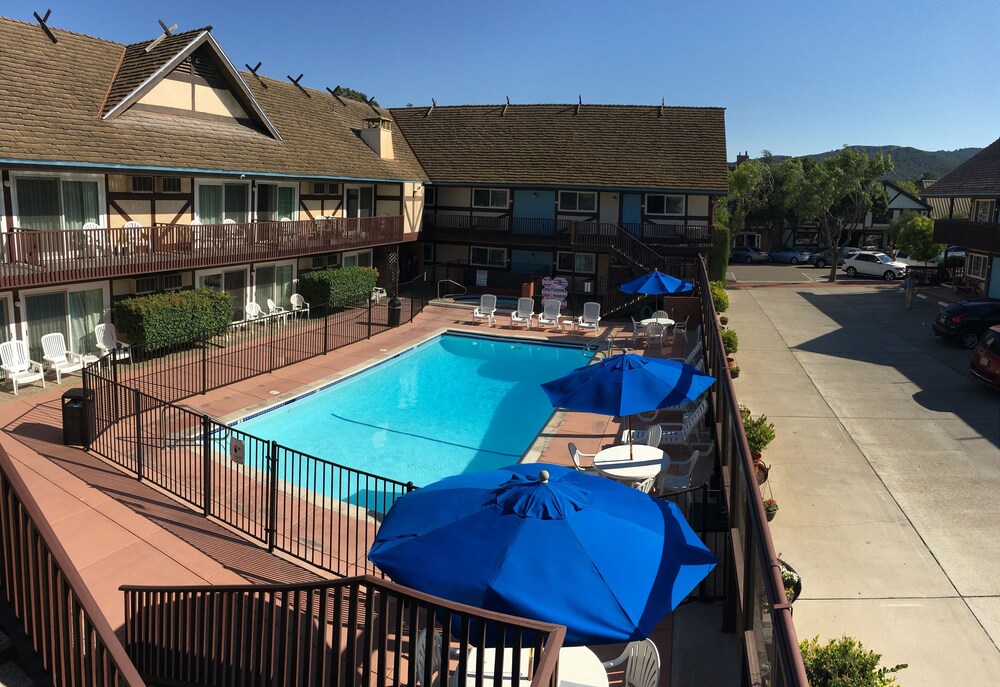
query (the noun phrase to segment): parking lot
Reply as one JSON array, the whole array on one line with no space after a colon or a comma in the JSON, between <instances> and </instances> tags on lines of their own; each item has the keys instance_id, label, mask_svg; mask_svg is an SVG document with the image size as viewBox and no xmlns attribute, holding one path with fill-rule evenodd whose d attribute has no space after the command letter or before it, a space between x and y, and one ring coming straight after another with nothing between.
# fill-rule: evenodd
<instances>
[{"instance_id":1,"label":"parking lot","mask_svg":"<svg viewBox=\"0 0 1000 687\"><path fill-rule=\"evenodd\" d=\"M736 283L764 284L819 283L826 283L829 275L829 266L822 268L813 267L807 263L795 265L775 263L738 264L730 262L727 273L727 280ZM847 276L839 267L837 273L837 282L843 282L863 284L876 284L884 281L876 277L868 277L860 276L852 278Z\"/></svg>"},{"instance_id":2,"label":"parking lot","mask_svg":"<svg viewBox=\"0 0 1000 687\"><path fill-rule=\"evenodd\" d=\"M902 292L873 279L834 287L812 284L738 289L739 281L731 285L730 325L739 335L737 394L757 414L765 413L776 426L777 438L764 452L764 461L773 465L764 496L776 498L780 508L771 528L778 554L802 575L802 596L794 603L796 629L800 638L852 635L883 656L882 664L909 663L898 679L903 685L1000 685L1000 539L995 522L1000 505L1000 395L980 387L968 377L969 352L934 338L929 327L940 306L935 299L916 299L912 311L904 310ZM817 269L767 264L732 268L737 280L780 283L811 280Z\"/></svg>"}]
</instances>

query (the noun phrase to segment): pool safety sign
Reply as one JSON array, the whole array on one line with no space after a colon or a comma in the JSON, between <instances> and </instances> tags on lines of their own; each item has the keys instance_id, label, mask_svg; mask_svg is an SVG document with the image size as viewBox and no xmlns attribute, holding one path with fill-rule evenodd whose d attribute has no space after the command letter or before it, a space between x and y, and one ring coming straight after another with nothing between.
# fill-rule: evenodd
<instances>
[{"instance_id":1,"label":"pool safety sign","mask_svg":"<svg viewBox=\"0 0 1000 687\"><path fill-rule=\"evenodd\" d=\"M479 287L487 286L487 280L488 270L476 270L476 286Z\"/></svg>"},{"instance_id":2,"label":"pool safety sign","mask_svg":"<svg viewBox=\"0 0 1000 687\"><path fill-rule=\"evenodd\" d=\"M245 463L245 451L244 440L234 437L230 437L230 456L231 462L236 463L241 465Z\"/></svg>"},{"instance_id":3,"label":"pool safety sign","mask_svg":"<svg viewBox=\"0 0 1000 687\"><path fill-rule=\"evenodd\" d=\"M542 289L541 293L543 298L549 298L560 299L562 308L567 306L566 298L568 294L568 280L563 277L545 277L542 281Z\"/></svg>"}]
</instances>

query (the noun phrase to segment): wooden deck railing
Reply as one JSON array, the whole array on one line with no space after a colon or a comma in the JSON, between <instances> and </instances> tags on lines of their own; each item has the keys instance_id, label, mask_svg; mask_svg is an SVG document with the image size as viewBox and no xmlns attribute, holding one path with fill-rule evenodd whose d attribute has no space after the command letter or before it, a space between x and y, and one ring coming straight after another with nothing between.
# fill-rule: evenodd
<instances>
[{"instance_id":1,"label":"wooden deck railing","mask_svg":"<svg viewBox=\"0 0 1000 687\"><path fill-rule=\"evenodd\" d=\"M0 568L3 592L54 684L60 687L141 687L145 684L56 536L4 450L0 448Z\"/></svg>"},{"instance_id":2,"label":"wooden deck railing","mask_svg":"<svg viewBox=\"0 0 1000 687\"><path fill-rule=\"evenodd\" d=\"M403 217L380 217L203 225L160 224L150 227L61 230L14 230L4 235L4 260L0 264L0 288L21 287L186 269L265 261L326 252L356 249L398 243L403 240Z\"/></svg>"},{"instance_id":3,"label":"wooden deck railing","mask_svg":"<svg viewBox=\"0 0 1000 687\"><path fill-rule=\"evenodd\" d=\"M1000 251L1000 224L951 219L937 219L934 226L934 240L948 245L960 245L972 250L996 253Z\"/></svg>"},{"instance_id":4,"label":"wooden deck railing","mask_svg":"<svg viewBox=\"0 0 1000 687\"><path fill-rule=\"evenodd\" d=\"M565 636L565 627L495 613L443 600L379 579L365 576L340 580L294 585L167 587L124 586L128 653L147 679L158 684L185 685L361 686L384 687L393 686L473 684L483 687L510 685L501 668L506 660L512 674L531 675L531 687L554 687L558 682L558 654ZM484 660L488 652L478 650L470 661L471 647L497 646L493 662Z\"/></svg>"}]
</instances>

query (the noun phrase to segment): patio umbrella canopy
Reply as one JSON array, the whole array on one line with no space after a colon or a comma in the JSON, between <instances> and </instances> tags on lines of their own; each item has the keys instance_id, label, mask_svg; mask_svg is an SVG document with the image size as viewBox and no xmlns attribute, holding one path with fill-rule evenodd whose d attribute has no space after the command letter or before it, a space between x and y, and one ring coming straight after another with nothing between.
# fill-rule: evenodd
<instances>
[{"instance_id":1,"label":"patio umbrella canopy","mask_svg":"<svg viewBox=\"0 0 1000 687\"><path fill-rule=\"evenodd\" d=\"M653 410L675 406L697 399L716 379L682 362L646 357L629 353L612 356L597 363L579 368L560 378L542 384L542 389L555 407L622 417Z\"/></svg>"},{"instance_id":2,"label":"patio umbrella canopy","mask_svg":"<svg viewBox=\"0 0 1000 687\"><path fill-rule=\"evenodd\" d=\"M379 529L368 557L395 582L450 600L490 610L568 626L566 645L615 643L645 638L716 565L717 559L696 536L675 505L617 483L560 466L545 464L520 464L498 470L457 475L404 495L393 504Z\"/></svg>"},{"instance_id":3,"label":"patio umbrella canopy","mask_svg":"<svg viewBox=\"0 0 1000 687\"><path fill-rule=\"evenodd\" d=\"M636 294L658 295L689 292L693 290L693 285L688 282L663 273L657 270L653 271L622 284L619 289L625 293Z\"/></svg>"}]
</instances>

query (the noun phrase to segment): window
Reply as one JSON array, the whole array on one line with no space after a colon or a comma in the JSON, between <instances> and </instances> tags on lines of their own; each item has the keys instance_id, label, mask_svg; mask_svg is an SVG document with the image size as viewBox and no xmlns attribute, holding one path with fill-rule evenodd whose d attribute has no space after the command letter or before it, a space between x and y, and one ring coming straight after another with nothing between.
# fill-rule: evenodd
<instances>
[{"instance_id":1,"label":"window","mask_svg":"<svg viewBox=\"0 0 1000 687\"><path fill-rule=\"evenodd\" d=\"M349 186L345 188L345 216L350 218L369 217L374 216L374 200L375 194L373 186Z\"/></svg>"},{"instance_id":2,"label":"window","mask_svg":"<svg viewBox=\"0 0 1000 687\"><path fill-rule=\"evenodd\" d=\"M161 179L162 188L162 192L167 193L181 193L182 191L181 179L178 177L165 177Z\"/></svg>"},{"instance_id":3,"label":"window","mask_svg":"<svg viewBox=\"0 0 1000 687\"><path fill-rule=\"evenodd\" d=\"M94 327L102 321L105 305L105 290L90 284L57 291L22 295L24 325L32 359L42 360L41 337L46 334L56 332L63 333L68 349L81 353L91 353L97 350Z\"/></svg>"},{"instance_id":4,"label":"window","mask_svg":"<svg viewBox=\"0 0 1000 687\"><path fill-rule=\"evenodd\" d=\"M296 218L295 185L282 185L267 183L258 183L257 188L257 201L256 212L258 221L294 220Z\"/></svg>"},{"instance_id":5,"label":"window","mask_svg":"<svg viewBox=\"0 0 1000 687\"><path fill-rule=\"evenodd\" d=\"M200 222L204 224L221 224L227 219L239 223L244 223L248 221L249 211L249 185L245 183L229 183L217 184L203 183L198 185L197 204L196 214Z\"/></svg>"},{"instance_id":6,"label":"window","mask_svg":"<svg viewBox=\"0 0 1000 687\"><path fill-rule=\"evenodd\" d=\"M278 307L290 308L290 298L293 292L294 265L290 262L276 265L256 266L254 274L255 301L264 308L267 308L268 299L272 300Z\"/></svg>"},{"instance_id":7,"label":"window","mask_svg":"<svg viewBox=\"0 0 1000 687\"><path fill-rule=\"evenodd\" d=\"M566 272L571 272L594 273L596 269L596 254L592 253L582 253L560 252L557 255L557 271Z\"/></svg>"},{"instance_id":8,"label":"window","mask_svg":"<svg viewBox=\"0 0 1000 687\"><path fill-rule=\"evenodd\" d=\"M651 215L684 215L684 196L678 195L670 195L646 194L646 214Z\"/></svg>"},{"instance_id":9,"label":"window","mask_svg":"<svg viewBox=\"0 0 1000 687\"><path fill-rule=\"evenodd\" d=\"M976 200L973 204L973 208L972 215L973 221L987 223L993 221L993 212L994 200Z\"/></svg>"},{"instance_id":10,"label":"window","mask_svg":"<svg viewBox=\"0 0 1000 687\"><path fill-rule=\"evenodd\" d=\"M561 191L559 194L559 211L566 211L594 212L597 208L597 194L592 192L577 192Z\"/></svg>"},{"instance_id":11,"label":"window","mask_svg":"<svg viewBox=\"0 0 1000 687\"><path fill-rule=\"evenodd\" d=\"M135 293L138 295L154 293L156 290L156 276L150 276L148 277L144 277L136 278L135 283Z\"/></svg>"},{"instance_id":12,"label":"window","mask_svg":"<svg viewBox=\"0 0 1000 687\"><path fill-rule=\"evenodd\" d=\"M985 256L974 254L969 254L966 261L965 271L966 275L982 279L985 279L987 275L987 266L988 262Z\"/></svg>"},{"instance_id":13,"label":"window","mask_svg":"<svg viewBox=\"0 0 1000 687\"><path fill-rule=\"evenodd\" d=\"M470 249L470 264L480 266L504 268L507 264L507 251L503 248L472 246Z\"/></svg>"},{"instance_id":14,"label":"window","mask_svg":"<svg viewBox=\"0 0 1000 687\"><path fill-rule=\"evenodd\" d=\"M505 189L473 189L473 206L480 208L507 209L509 205L508 196L508 191Z\"/></svg>"},{"instance_id":15,"label":"window","mask_svg":"<svg viewBox=\"0 0 1000 687\"><path fill-rule=\"evenodd\" d=\"M425 206L437 206L437 187L424 186L425 200Z\"/></svg>"},{"instance_id":16,"label":"window","mask_svg":"<svg viewBox=\"0 0 1000 687\"><path fill-rule=\"evenodd\" d=\"M181 273L170 273L163 275L163 291L180 290L183 286L183 282Z\"/></svg>"},{"instance_id":17,"label":"window","mask_svg":"<svg viewBox=\"0 0 1000 687\"><path fill-rule=\"evenodd\" d=\"M152 193L154 189L154 182L153 177L149 176L131 176L132 184L132 191L135 193Z\"/></svg>"},{"instance_id":18,"label":"window","mask_svg":"<svg viewBox=\"0 0 1000 687\"><path fill-rule=\"evenodd\" d=\"M342 254L342 267L372 267L372 250L360 251L346 252Z\"/></svg>"},{"instance_id":19,"label":"window","mask_svg":"<svg viewBox=\"0 0 1000 687\"><path fill-rule=\"evenodd\" d=\"M15 214L20 228L41 230L50 229L81 229L86 223L102 224L103 219L101 186L96 177L28 175L15 175L14 180Z\"/></svg>"},{"instance_id":20,"label":"window","mask_svg":"<svg viewBox=\"0 0 1000 687\"><path fill-rule=\"evenodd\" d=\"M340 191L340 187L338 183L332 182L313 182L312 186L314 195L339 195Z\"/></svg>"}]
</instances>

